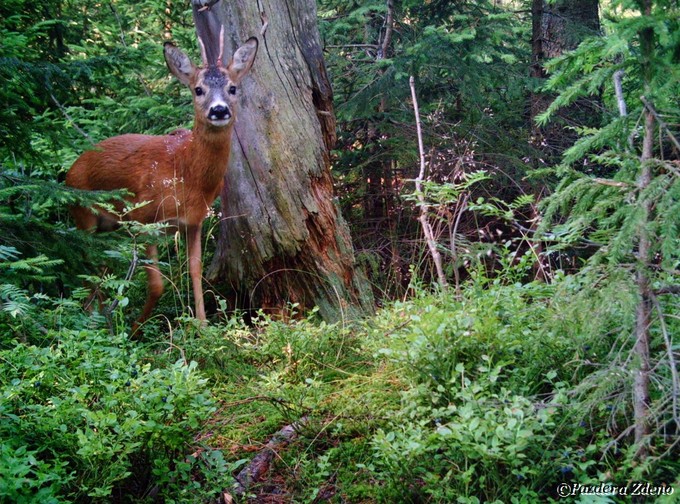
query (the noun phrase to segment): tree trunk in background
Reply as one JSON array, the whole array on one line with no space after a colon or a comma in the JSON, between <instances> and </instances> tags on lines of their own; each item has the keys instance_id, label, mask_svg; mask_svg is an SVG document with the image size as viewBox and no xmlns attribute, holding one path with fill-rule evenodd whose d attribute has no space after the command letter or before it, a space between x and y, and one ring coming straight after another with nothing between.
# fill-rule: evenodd
<instances>
[{"instance_id":1,"label":"tree trunk in background","mask_svg":"<svg viewBox=\"0 0 680 504\"><path fill-rule=\"evenodd\" d=\"M373 310L372 291L362 272L357 269L348 228L334 199L329 154L336 138L331 89L322 55L314 0L229 0L211 8L226 29L225 53L230 55L241 42L254 35L260 40L259 52L251 74L241 85L242 102L234 132L230 167L222 195L222 216L216 253L207 273L208 280L235 302L237 308L282 311L290 303L299 303L301 310L318 306L323 318L330 321L368 313ZM269 23L262 37L263 18Z\"/></svg>"},{"instance_id":2,"label":"tree trunk in background","mask_svg":"<svg viewBox=\"0 0 680 504\"><path fill-rule=\"evenodd\" d=\"M545 0L532 0L532 60L531 75L538 81L547 77L544 67L546 61L576 48L582 40L599 32L599 0L559 0L549 3ZM541 168L559 163L563 152L577 140L577 133L569 126L581 126L598 121L597 104L590 99L581 99L574 104L557 112L546 126L540 127L535 122L536 116L545 111L553 100L554 96L539 92L532 94L530 108L531 132L531 142L536 149L534 168ZM532 245L536 259L534 266L535 279L544 280L549 276L550 265L543 253L541 241L534 241ZM537 229L540 223L540 216L536 205L532 205L532 230ZM539 183L534 189L534 198L537 203L542 197L546 188Z\"/></svg>"},{"instance_id":3,"label":"tree trunk in background","mask_svg":"<svg viewBox=\"0 0 680 504\"><path fill-rule=\"evenodd\" d=\"M545 0L532 0L532 76L539 80L548 77L543 67L546 61L574 49L587 37L597 34L600 30L598 0L559 0L549 3ZM531 103L532 140L539 150L542 161L548 165L558 162L563 151L576 140L577 134L566 127L592 122L597 117L596 106L592 100L580 100L573 105L557 112L549 124L541 128L535 125L534 118L547 109L553 98L550 94L534 93Z\"/></svg>"}]
</instances>

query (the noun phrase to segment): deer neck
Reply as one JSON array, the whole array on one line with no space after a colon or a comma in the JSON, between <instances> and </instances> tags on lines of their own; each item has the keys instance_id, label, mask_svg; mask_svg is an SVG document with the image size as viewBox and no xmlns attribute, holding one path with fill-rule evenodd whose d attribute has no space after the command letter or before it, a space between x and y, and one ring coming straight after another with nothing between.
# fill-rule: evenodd
<instances>
[{"instance_id":1,"label":"deer neck","mask_svg":"<svg viewBox=\"0 0 680 504\"><path fill-rule=\"evenodd\" d=\"M195 120L195 125L192 131L191 140L186 150L187 160L186 166L189 168L185 175L195 180L196 184L209 190L220 184L226 172L229 160L233 124L222 128L217 128Z\"/></svg>"}]
</instances>

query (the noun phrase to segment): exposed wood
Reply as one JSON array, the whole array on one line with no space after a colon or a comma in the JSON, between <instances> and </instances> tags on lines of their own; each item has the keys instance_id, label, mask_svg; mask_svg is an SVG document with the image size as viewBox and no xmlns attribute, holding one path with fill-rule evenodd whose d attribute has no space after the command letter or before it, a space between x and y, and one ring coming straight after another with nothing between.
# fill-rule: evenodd
<instances>
[{"instance_id":1,"label":"exposed wood","mask_svg":"<svg viewBox=\"0 0 680 504\"><path fill-rule=\"evenodd\" d=\"M252 485L262 480L269 470L273 458L277 451L281 450L297 437L300 427L306 423L306 416L299 420L299 421L284 427L277 432L264 447L236 477L237 484L234 493L239 496L243 495L251 489Z\"/></svg>"},{"instance_id":2,"label":"exposed wood","mask_svg":"<svg viewBox=\"0 0 680 504\"><path fill-rule=\"evenodd\" d=\"M622 80L625 73L623 70L619 70L614 73L613 78L614 84L615 94L617 101L617 105L619 110L619 114L622 118L627 116L627 108L623 93Z\"/></svg>"}]
</instances>

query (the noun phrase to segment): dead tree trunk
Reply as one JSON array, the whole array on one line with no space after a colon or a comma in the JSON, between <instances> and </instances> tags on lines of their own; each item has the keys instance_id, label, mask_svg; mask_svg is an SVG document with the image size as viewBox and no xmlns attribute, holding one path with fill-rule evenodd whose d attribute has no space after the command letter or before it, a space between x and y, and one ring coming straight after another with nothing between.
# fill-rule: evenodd
<instances>
[{"instance_id":1,"label":"dead tree trunk","mask_svg":"<svg viewBox=\"0 0 680 504\"><path fill-rule=\"evenodd\" d=\"M251 76L239 91L244 96L233 136L231 165L221 194L222 216L216 253L207 275L209 282L222 291L241 309L262 308L280 312L290 303L298 303L303 310L318 306L324 319L331 320L368 313L373 309L372 293L365 277L356 267L349 230L334 199L330 168L329 151L336 139L331 90L322 54L316 16L316 6L313 0L232 0L216 4L212 10L225 28L225 53L229 54L242 41L253 35L260 39L260 49Z\"/></svg>"}]
</instances>

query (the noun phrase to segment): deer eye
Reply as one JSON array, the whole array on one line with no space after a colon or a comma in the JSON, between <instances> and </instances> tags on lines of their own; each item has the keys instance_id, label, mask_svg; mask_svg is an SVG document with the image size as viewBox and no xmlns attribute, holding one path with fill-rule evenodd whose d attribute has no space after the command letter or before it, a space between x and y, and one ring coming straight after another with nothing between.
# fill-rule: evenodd
<instances>
[{"instance_id":1,"label":"deer eye","mask_svg":"<svg viewBox=\"0 0 680 504\"><path fill-rule=\"evenodd\" d=\"M228 90L229 94L233 94L232 95L236 94L236 87L232 85L233 86L230 86Z\"/></svg>"},{"instance_id":2,"label":"deer eye","mask_svg":"<svg viewBox=\"0 0 680 504\"><path fill-rule=\"evenodd\" d=\"M195 90L195 94L198 96L200 96L204 94L204 91L202 87L196 87Z\"/></svg>"}]
</instances>

